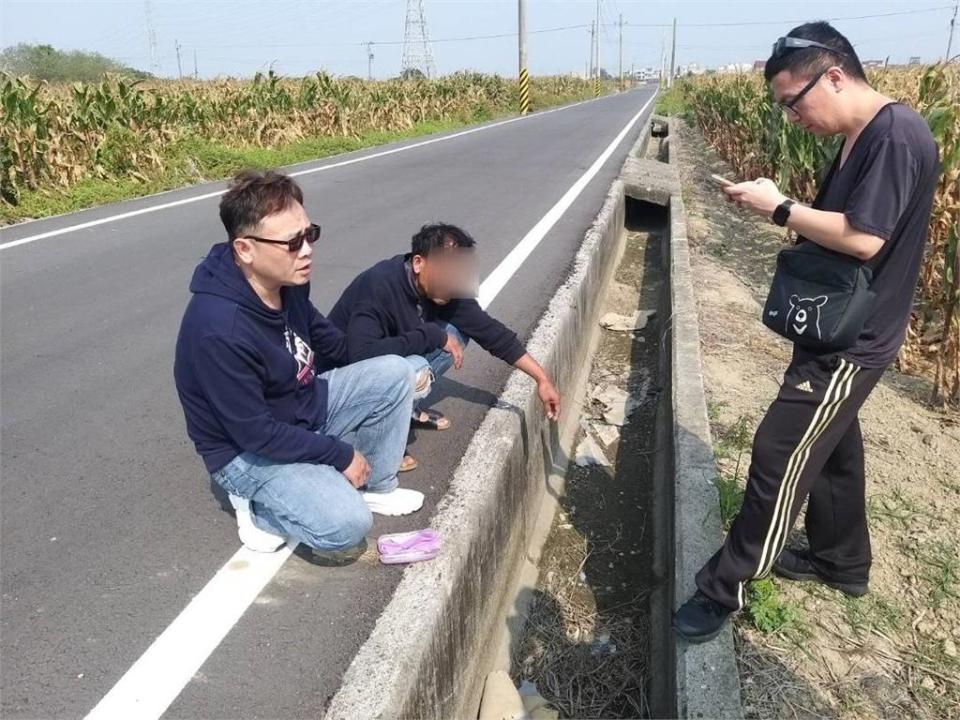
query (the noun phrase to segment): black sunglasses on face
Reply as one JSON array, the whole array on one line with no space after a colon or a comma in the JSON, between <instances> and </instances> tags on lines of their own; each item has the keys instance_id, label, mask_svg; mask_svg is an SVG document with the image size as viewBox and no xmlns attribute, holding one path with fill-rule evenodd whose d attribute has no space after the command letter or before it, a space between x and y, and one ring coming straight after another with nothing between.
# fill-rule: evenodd
<instances>
[{"instance_id":1,"label":"black sunglasses on face","mask_svg":"<svg viewBox=\"0 0 960 720\"><path fill-rule=\"evenodd\" d=\"M778 102L777 105L785 112L789 111L795 116L800 116L795 107L803 98L816 84L827 71L829 67L816 74L812 80L805 85L803 89L790 100L786 102Z\"/></svg>"},{"instance_id":2,"label":"black sunglasses on face","mask_svg":"<svg viewBox=\"0 0 960 720\"><path fill-rule=\"evenodd\" d=\"M302 247L305 242L312 245L321 237L321 226L317 224L312 223L305 229L288 240L278 240L262 238L250 235L244 236L249 239L259 242L287 246L288 252L298 252Z\"/></svg>"}]
</instances>

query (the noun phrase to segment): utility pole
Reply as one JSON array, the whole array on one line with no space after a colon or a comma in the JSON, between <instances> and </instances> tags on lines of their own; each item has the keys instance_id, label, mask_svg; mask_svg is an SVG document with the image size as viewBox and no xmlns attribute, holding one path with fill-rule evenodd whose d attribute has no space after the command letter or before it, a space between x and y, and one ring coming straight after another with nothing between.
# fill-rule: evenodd
<instances>
[{"instance_id":1,"label":"utility pole","mask_svg":"<svg viewBox=\"0 0 960 720\"><path fill-rule=\"evenodd\" d=\"M619 19L619 88L620 92L624 92L623 63L623 28L624 24L622 14L620 14Z\"/></svg>"},{"instance_id":2,"label":"utility pole","mask_svg":"<svg viewBox=\"0 0 960 720\"><path fill-rule=\"evenodd\" d=\"M195 48L194 53L194 79L197 81L198 77L197 52Z\"/></svg>"},{"instance_id":3,"label":"utility pole","mask_svg":"<svg viewBox=\"0 0 960 720\"><path fill-rule=\"evenodd\" d=\"M665 41L663 36L661 36L661 53L660 76L660 86L662 89L665 85L666 80L665 75Z\"/></svg>"},{"instance_id":4,"label":"utility pole","mask_svg":"<svg viewBox=\"0 0 960 720\"><path fill-rule=\"evenodd\" d=\"M597 0L596 5L596 36L595 49L596 57L595 68L597 81L600 79L600 37L601 33L600 14L600 4L601 0Z\"/></svg>"},{"instance_id":5,"label":"utility pole","mask_svg":"<svg viewBox=\"0 0 960 720\"><path fill-rule=\"evenodd\" d=\"M590 36L589 66L588 80L594 78L594 68L595 52L594 48L596 29L595 21L591 21Z\"/></svg>"},{"instance_id":6,"label":"utility pole","mask_svg":"<svg viewBox=\"0 0 960 720\"><path fill-rule=\"evenodd\" d=\"M144 6L145 14L145 22L147 30L149 52L151 68L151 72L156 76L159 77L161 70L155 30L152 19L151 5L150 0L145 0Z\"/></svg>"},{"instance_id":7,"label":"utility pole","mask_svg":"<svg viewBox=\"0 0 960 720\"><path fill-rule=\"evenodd\" d=\"M944 63L950 62L951 58L951 52L954 29L958 12L958 8L960 8L960 0L955 4L953 16L950 21L950 26L946 54L944 59Z\"/></svg>"},{"instance_id":8,"label":"utility pole","mask_svg":"<svg viewBox=\"0 0 960 720\"><path fill-rule=\"evenodd\" d=\"M366 42L367 49L368 69L368 80L372 80L372 64L374 59L373 46L373 42Z\"/></svg>"},{"instance_id":9,"label":"utility pole","mask_svg":"<svg viewBox=\"0 0 960 720\"><path fill-rule=\"evenodd\" d=\"M518 0L518 66L520 114L525 116L530 110L529 79L527 64L526 12L526 0Z\"/></svg>"},{"instance_id":10,"label":"utility pole","mask_svg":"<svg viewBox=\"0 0 960 720\"><path fill-rule=\"evenodd\" d=\"M182 75L181 55L180 51L181 47L178 40L175 39L175 47L177 60L178 74L178 79L182 80L183 74Z\"/></svg>"},{"instance_id":11,"label":"utility pole","mask_svg":"<svg viewBox=\"0 0 960 720\"><path fill-rule=\"evenodd\" d=\"M670 67L670 75L668 79L667 86L668 88L672 87L673 79L675 72L676 46L676 18L673 19L673 30L672 43Z\"/></svg>"}]
</instances>

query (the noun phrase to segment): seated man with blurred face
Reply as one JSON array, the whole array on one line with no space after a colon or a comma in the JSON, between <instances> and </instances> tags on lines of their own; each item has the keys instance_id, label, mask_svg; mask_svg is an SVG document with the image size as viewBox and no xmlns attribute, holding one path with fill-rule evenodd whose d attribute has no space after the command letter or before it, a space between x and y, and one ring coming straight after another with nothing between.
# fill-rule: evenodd
<instances>
[{"instance_id":1,"label":"seated man with blurred face","mask_svg":"<svg viewBox=\"0 0 960 720\"><path fill-rule=\"evenodd\" d=\"M387 354L348 366L347 338L309 302L309 282L315 242L320 238L320 226L311 223L303 206L302 191L292 179L274 172L238 174L219 206L228 241L214 245L195 271L189 288L193 295L184 315L176 347L175 378L189 433L214 482L227 492L236 511L240 539L250 550L272 552L289 538L313 548L318 558L350 559L360 554L372 523L371 512L399 516L418 510L424 501L421 492L397 488L397 472L403 456L413 399L413 371L407 359Z\"/></svg>"},{"instance_id":2,"label":"seated man with blurred face","mask_svg":"<svg viewBox=\"0 0 960 720\"><path fill-rule=\"evenodd\" d=\"M491 354L523 371L535 381L547 417L553 421L560 416L560 397L549 375L526 351L515 334L484 311L477 302L478 274L474 240L458 226L437 223L424 226L412 239L411 252L382 261L360 274L346 289L330 313L330 320L347 336L347 353L351 362L392 354L406 357L415 372L412 424L442 431L450 426L449 420L438 412L421 408L435 381L452 367L462 367L464 346L472 339ZM416 461L407 454L400 470L414 469Z\"/></svg>"}]
</instances>

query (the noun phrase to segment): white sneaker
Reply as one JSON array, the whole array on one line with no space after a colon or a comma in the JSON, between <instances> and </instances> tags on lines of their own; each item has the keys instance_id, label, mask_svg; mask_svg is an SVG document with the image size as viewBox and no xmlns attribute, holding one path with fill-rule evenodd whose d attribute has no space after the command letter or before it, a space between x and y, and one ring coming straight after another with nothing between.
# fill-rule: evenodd
<instances>
[{"instance_id":1,"label":"white sneaker","mask_svg":"<svg viewBox=\"0 0 960 720\"><path fill-rule=\"evenodd\" d=\"M230 494L229 499L236 513L239 537L243 545L254 552L273 553L287 542L285 538L263 530L254 525L249 500Z\"/></svg>"},{"instance_id":2,"label":"white sneaker","mask_svg":"<svg viewBox=\"0 0 960 720\"><path fill-rule=\"evenodd\" d=\"M391 491L382 493L374 492L362 492L361 495L371 512L389 516L400 516L410 514L420 509L424 501L424 494L415 490L403 488L396 488Z\"/></svg>"}]
</instances>

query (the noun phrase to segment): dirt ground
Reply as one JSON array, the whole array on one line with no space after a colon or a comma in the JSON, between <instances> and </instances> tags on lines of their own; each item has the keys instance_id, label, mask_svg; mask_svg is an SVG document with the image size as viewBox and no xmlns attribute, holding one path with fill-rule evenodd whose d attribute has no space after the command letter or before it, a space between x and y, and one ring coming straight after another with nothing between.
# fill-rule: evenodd
<instances>
[{"instance_id":1,"label":"dirt ground","mask_svg":"<svg viewBox=\"0 0 960 720\"><path fill-rule=\"evenodd\" d=\"M566 489L541 557L539 579L527 614L524 634L513 657L511 674L517 683L532 683L564 718L649 718L649 589L665 579L652 577L653 554L651 525L654 419L660 386L657 371L661 320L654 314L643 329L631 333L603 329L590 372L588 392L576 445L579 453L585 451L584 438L592 437L594 457L605 464L579 466L572 462L566 478ZM629 315L636 310L655 309L662 275L659 269L659 236L656 230L636 228L628 232L624 256L600 311ZM604 404L590 396L622 390L637 407L622 427L604 422ZM665 215L650 225L663 229Z\"/></svg>"},{"instance_id":2,"label":"dirt ground","mask_svg":"<svg viewBox=\"0 0 960 720\"><path fill-rule=\"evenodd\" d=\"M890 370L861 413L867 464L867 498L874 557L869 594L858 601L818 585L773 579L754 583L747 609L737 617L735 627L744 709L749 718L960 718L960 498L960 418L957 413L934 410L925 405L929 384ZM775 256L786 240L782 231L727 204L707 178L711 172L734 176L695 130L683 127L680 157L700 326L708 406L718 464L723 515L728 521L734 514L745 479L753 430L777 392L791 348L759 323L760 310L773 269Z\"/></svg>"}]
</instances>

